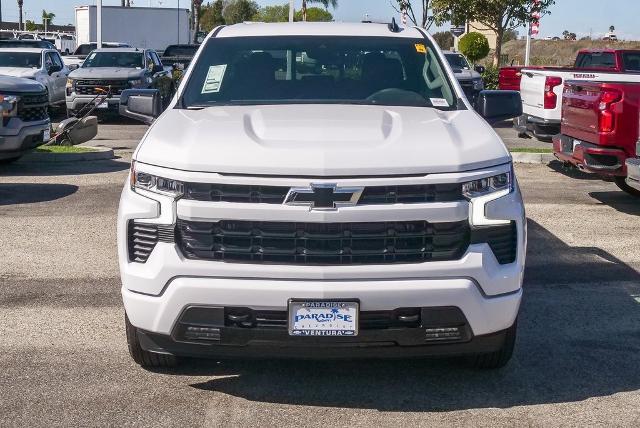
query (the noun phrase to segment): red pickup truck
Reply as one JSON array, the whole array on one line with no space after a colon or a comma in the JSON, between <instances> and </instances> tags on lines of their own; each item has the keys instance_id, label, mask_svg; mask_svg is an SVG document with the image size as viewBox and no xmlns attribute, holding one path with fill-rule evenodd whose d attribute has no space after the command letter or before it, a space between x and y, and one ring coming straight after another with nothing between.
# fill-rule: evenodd
<instances>
[{"instance_id":1,"label":"red pickup truck","mask_svg":"<svg viewBox=\"0 0 640 428\"><path fill-rule=\"evenodd\" d=\"M561 133L553 137L554 154L560 160L571 164L586 172L598 174L604 178L613 179L620 188L629 194L640 197L640 191L628 185L625 181L627 174L626 159L636 156L636 143L639 137L640 83L567 81L564 86L561 125Z\"/></svg>"},{"instance_id":2,"label":"red pickup truck","mask_svg":"<svg viewBox=\"0 0 640 428\"><path fill-rule=\"evenodd\" d=\"M574 65L570 70L582 70L608 72L640 72L640 50L594 49L585 49L578 52ZM499 69L499 89L504 90L520 90L521 72L523 68L532 69L562 69L558 67L528 67L517 65L519 66L506 66Z\"/></svg>"}]
</instances>

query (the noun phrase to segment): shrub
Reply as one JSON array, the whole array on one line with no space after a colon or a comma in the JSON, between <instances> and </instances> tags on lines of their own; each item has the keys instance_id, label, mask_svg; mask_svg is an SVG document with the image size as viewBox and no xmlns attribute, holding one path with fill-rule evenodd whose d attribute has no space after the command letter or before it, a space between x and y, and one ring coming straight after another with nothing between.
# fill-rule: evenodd
<instances>
[{"instance_id":1,"label":"shrub","mask_svg":"<svg viewBox=\"0 0 640 428\"><path fill-rule=\"evenodd\" d=\"M499 79L499 68L492 66L487 66L484 73L482 75L483 80L485 89L492 90L498 89Z\"/></svg>"},{"instance_id":2,"label":"shrub","mask_svg":"<svg viewBox=\"0 0 640 428\"><path fill-rule=\"evenodd\" d=\"M490 48L487 38L482 34L475 32L470 32L463 36L459 41L458 48L472 63L474 63L481 59L485 58L489 54Z\"/></svg>"}]
</instances>

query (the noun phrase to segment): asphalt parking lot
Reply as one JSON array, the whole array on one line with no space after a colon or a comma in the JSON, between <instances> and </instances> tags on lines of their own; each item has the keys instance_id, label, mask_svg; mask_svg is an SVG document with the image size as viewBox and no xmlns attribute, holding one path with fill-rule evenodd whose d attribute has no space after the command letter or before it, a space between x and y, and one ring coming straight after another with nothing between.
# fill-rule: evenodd
<instances>
[{"instance_id":1,"label":"asphalt parking lot","mask_svg":"<svg viewBox=\"0 0 640 428\"><path fill-rule=\"evenodd\" d=\"M436 426L440 424L474 426L640 425L640 255L637 236L640 229L640 204L610 184L555 165L517 165L516 170L525 199L530 233L524 297L514 358L503 371L473 371L451 360L309 362L274 361L191 361L176 371L148 372L135 365L127 355L116 253L115 222L119 193L126 178L131 152L146 129L142 125L106 123L92 144L114 147L120 159L72 164L43 164L20 162L0 169L0 369L0 426L120 426L124 425L175 426L319 426ZM497 130L509 145L529 147L540 143L518 139L508 127Z\"/></svg>"}]
</instances>

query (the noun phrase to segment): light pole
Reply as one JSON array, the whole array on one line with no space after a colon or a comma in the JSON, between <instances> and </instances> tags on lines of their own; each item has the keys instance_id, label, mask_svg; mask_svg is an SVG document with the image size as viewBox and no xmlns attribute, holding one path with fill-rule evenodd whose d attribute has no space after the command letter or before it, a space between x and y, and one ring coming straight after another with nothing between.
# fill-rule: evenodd
<instances>
[{"instance_id":1,"label":"light pole","mask_svg":"<svg viewBox=\"0 0 640 428\"><path fill-rule=\"evenodd\" d=\"M294 0L290 0L289 3L289 22L293 22L294 20L294 10L295 6L294 4Z\"/></svg>"},{"instance_id":2,"label":"light pole","mask_svg":"<svg viewBox=\"0 0 640 428\"><path fill-rule=\"evenodd\" d=\"M102 48L102 0L97 0L96 4L97 10L96 20L97 20L96 30L97 34L97 38L96 40L98 49Z\"/></svg>"}]
</instances>

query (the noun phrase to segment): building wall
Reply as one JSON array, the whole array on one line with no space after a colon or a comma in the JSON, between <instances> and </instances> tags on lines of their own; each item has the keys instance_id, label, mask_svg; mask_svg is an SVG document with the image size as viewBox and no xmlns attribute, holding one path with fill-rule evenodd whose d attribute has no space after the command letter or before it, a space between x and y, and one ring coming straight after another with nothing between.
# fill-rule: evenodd
<instances>
[{"instance_id":1,"label":"building wall","mask_svg":"<svg viewBox=\"0 0 640 428\"><path fill-rule=\"evenodd\" d=\"M496 47L497 41L497 37L494 31L488 28L482 24L477 22L472 22L468 24L468 32L477 32L483 34L488 40L489 46L493 51Z\"/></svg>"}]
</instances>

